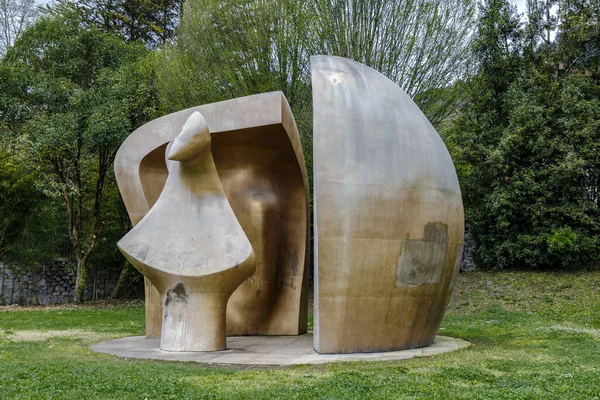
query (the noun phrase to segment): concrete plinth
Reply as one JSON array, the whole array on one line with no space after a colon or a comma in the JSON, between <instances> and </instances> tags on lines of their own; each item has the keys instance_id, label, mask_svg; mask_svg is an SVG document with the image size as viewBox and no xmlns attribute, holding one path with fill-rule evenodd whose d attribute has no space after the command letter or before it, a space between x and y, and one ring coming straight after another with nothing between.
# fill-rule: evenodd
<instances>
[{"instance_id":1,"label":"concrete plinth","mask_svg":"<svg viewBox=\"0 0 600 400\"><path fill-rule=\"evenodd\" d=\"M255 336L227 337L227 350L208 352L169 352L159 350L159 338L129 337L107 341L92 346L93 351L115 355L120 357L177 361L191 361L214 364L251 365L268 365L281 366L297 364L318 364L334 362L357 361L384 361L408 359L416 357L425 357L457 350L470 346L469 342L459 339L443 336L437 336L435 342L429 347L390 352L347 354L318 354L313 349L313 334L308 334L297 336Z\"/></svg>"}]
</instances>

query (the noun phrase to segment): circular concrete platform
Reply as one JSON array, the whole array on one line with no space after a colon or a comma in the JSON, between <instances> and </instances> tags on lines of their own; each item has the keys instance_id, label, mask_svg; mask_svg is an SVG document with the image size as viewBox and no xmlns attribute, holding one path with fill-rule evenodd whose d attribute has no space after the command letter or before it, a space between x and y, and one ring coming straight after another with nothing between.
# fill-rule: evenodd
<instances>
[{"instance_id":1,"label":"circular concrete platform","mask_svg":"<svg viewBox=\"0 0 600 400\"><path fill-rule=\"evenodd\" d=\"M417 357L424 357L453 351L470 346L469 342L459 339L443 336L437 336L435 342L430 346L423 348L389 352L348 354L318 354L313 349L313 337L312 333L298 336L262 336L228 337L227 341L228 349L223 351L207 352L168 352L159 350L159 338L129 337L102 342L91 347L93 351L110 354L121 357L178 361L191 361L213 364L257 365L269 365L280 366L298 364L317 364L333 362L356 361L382 361L407 359Z\"/></svg>"}]
</instances>

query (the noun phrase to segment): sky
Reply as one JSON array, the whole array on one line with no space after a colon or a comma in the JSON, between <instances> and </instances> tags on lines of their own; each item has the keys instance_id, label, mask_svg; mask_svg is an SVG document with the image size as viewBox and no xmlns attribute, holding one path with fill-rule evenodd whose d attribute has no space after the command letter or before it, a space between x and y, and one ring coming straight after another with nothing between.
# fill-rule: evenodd
<instances>
[{"instance_id":1,"label":"sky","mask_svg":"<svg viewBox=\"0 0 600 400\"><path fill-rule=\"evenodd\" d=\"M517 6L519 14L520 13L524 13L526 9L526 0L510 0L511 3Z\"/></svg>"}]
</instances>

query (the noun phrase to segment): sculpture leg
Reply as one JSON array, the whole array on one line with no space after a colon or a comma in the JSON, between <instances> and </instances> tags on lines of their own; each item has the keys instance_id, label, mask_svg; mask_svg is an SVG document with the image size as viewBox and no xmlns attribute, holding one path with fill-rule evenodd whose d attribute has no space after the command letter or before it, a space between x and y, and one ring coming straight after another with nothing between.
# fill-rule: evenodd
<instances>
[{"instance_id":1,"label":"sculpture leg","mask_svg":"<svg viewBox=\"0 0 600 400\"><path fill-rule=\"evenodd\" d=\"M170 351L209 351L224 350L226 346L226 306L230 293L216 292L196 292L185 288L184 284L180 283L162 295L163 315L162 333L160 346L161 350Z\"/></svg>"},{"instance_id":2,"label":"sculpture leg","mask_svg":"<svg viewBox=\"0 0 600 400\"><path fill-rule=\"evenodd\" d=\"M160 337L161 333L162 319L162 302L160 293L148 278L144 278L145 286L145 305L146 327L146 337L150 338L153 337Z\"/></svg>"}]
</instances>

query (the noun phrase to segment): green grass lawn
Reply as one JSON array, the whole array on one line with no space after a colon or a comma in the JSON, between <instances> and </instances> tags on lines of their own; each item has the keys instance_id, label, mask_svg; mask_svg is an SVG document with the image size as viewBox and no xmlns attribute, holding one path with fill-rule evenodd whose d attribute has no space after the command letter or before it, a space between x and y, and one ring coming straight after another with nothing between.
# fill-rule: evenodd
<instances>
[{"instance_id":1,"label":"green grass lawn","mask_svg":"<svg viewBox=\"0 0 600 400\"><path fill-rule=\"evenodd\" d=\"M20 398L117 399L199 398L216 399L353 399L600 399L600 272L574 274L500 273L473 273L460 275L450 307L439 333L470 340L474 346L459 351L432 357L390 362L361 362L268 369L210 367L198 364L122 359L89 351L90 344L107 339L131 335L142 335L144 331L144 307L138 303L99 306L30 308L3 308L0 312L0 399Z\"/></svg>"}]
</instances>

